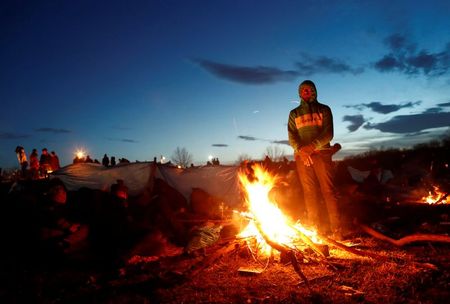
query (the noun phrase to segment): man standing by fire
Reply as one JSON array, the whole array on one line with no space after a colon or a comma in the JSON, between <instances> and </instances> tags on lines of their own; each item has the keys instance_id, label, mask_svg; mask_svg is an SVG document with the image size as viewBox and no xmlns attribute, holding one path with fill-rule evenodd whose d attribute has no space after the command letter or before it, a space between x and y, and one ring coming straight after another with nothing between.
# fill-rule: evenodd
<instances>
[{"instance_id":1,"label":"man standing by fire","mask_svg":"<svg viewBox=\"0 0 450 304\"><path fill-rule=\"evenodd\" d=\"M300 98L300 105L291 111L289 115L288 126L289 143L293 148L298 175L303 189L304 199L307 215L306 224L317 228L320 233L332 233L334 238L341 238L337 199L332 177L333 177L332 156L330 142L333 137L333 122L331 109L326 105L322 104L317 101L317 92L315 84L310 80L305 80L299 86L298 91ZM321 206L321 196L325 202L325 206Z\"/></svg>"}]
</instances>

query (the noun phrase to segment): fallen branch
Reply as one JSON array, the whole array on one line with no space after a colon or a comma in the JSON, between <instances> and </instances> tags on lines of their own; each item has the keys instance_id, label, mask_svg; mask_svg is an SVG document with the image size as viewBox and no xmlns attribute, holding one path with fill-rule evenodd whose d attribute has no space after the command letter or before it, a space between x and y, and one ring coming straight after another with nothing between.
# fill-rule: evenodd
<instances>
[{"instance_id":1,"label":"fallen branch","mask_svg":"<svg viewBox=\"0 0 450 304\"><path fill-rule=\"evenodd\" d=\"M359 227L364 231L374 237L381 240L386 241L396 246L400 247L416 242L433 242L450 243L450 237L445 235L427 234L415 234L407 236L397 240L389 237L364 224L359 224Z\"/></svg>"}]
</instances>

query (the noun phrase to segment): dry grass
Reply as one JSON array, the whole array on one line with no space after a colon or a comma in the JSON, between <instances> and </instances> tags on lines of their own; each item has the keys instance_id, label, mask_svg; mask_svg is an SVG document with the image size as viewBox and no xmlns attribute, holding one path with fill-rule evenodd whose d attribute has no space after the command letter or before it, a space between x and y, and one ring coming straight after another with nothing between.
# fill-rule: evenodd
<instances>
[{"instance_id":1,"label":"dry grass","mask_svg":"<svg viewBox=\"0 0 450 304\"><path fill-rule=\"evenodd\" d=\"M284 265L278 262L271 263L263 273L254 275L244 275L238 272L239 267L256 266L251 259L237 255L225 255L220 260L201 271L181 284L168 289L160 288L156 290L155 299L164 303L345 303L415 303L419 302L428 303L437 303L449 294L448 289L442 290L445 286L433 286L433 280L436 276L443 275L447 269L431 270L417 262L424 259L407 253L408 251L390 247L370 249L381 255L386 256L387 260L378 260L363 258L332 249L330 261L338 263L338 270L331 270L321 264L314 263L300 265L303 271L310 281L310 289L298 276L291 265ZM427 294L427 298L421 298L421 290L430 290L437 287L442 292ZM440 256L446 256L450 252L449 248L440 248ZM443 284L449 283L444 280Z\"/></svg>"},{"instance_id":2,"label":"dry grass","mask_svg":"<svg viewBox=\"0 0 450 304\"><path fill-rule=\"evenodd\" d=\"M370 238L360 238L358 248L380 255L380 259L366 258L331 248L328 261L337 268L331 269L321 262L300 263L300 267L309 281L309 286L303 282L290 264L283 264L278 261L271 261L261 274L245 274L238 271L239 267L250 267L265 268L265 259L260 265L244 250L234 250L233 244L212 247L202 254L195 257L181 255L162 258L156 261L143 259L140 263L128 266L107 276L103 273L94 273L89 269L57 269L53 271L34 274L32 279L29 273L24 281L34 285L28 292L35 292L34 299L42 303L384 303L446 303L450 295L450 247L446 245L421 244L400 249ZM427 263L434 264L438 269L431 269Z\"/></svg>"}]
</instances>

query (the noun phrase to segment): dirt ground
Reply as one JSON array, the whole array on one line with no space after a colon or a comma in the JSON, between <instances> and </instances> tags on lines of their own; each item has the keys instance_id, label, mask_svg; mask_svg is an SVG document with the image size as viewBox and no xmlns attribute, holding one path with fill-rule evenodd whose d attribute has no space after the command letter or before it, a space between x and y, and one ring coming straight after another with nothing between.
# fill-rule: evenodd
<instances>
[{"instance_id":1,"label":"dirt ground","mask_svg":"<svg viewBox=\"0 0 450 304\"><path fill-rule=\"evenodd\" d=\"M258 262L251 256L242 241L230 240L215 245L194 255L179 254L163 257L136 257L123 267L106 271L97 269L91 264L70 263L51 268L23 268L8 272L2 271L2 289L0 295L7 303L31 302L48 303L446 303L450 297L450 246L446 244L433 244L429 243L415 244L399 248L363 234L356 233L345 243L365 252L376 254L380 258L369 258L347 252L331 246L327 263L314 260L299 263L300 268L308 280L307 284L296 272L292 264L263 258ZM241 268L260 269L260 273L241 272Z\"/></svg>"},{"instance_id":2,"label":"dirt ground","mask_svg":"<svg viewBox=\"0 0 450 304\"><path fill-rule=\"evenodd\" d=\"M262 274L244 275L239 273L237 269L250 265L249 258L242 258L231 255L221 259L194 277L190 281L170 289L158 288L155 293L157 301L176 303L188 302L247 303L350 303L356 302L377 303L444 303L449 297L449 247L416 247L411 250L401 250L384 246L366 238L359 239L361 246L388 258L384 261L363 258L332 250L330 261L334 262L337 269L331 270L323 265L313 263L300 265L309 282L309 286L300 278L291 265L277 263L269 264ZM432 269L426 263L432 262L438 268Z\"/></svg>"}]
</instances>

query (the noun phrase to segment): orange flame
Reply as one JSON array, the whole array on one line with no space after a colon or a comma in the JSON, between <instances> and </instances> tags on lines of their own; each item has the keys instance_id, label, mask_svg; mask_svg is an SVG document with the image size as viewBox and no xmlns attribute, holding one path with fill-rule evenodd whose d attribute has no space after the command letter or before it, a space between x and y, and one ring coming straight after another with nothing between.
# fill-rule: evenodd
<instances>
[{"instance_id":1,"label":"orange flame","mask_svg":"<svg viewBox=\"0 0 450 304\"><path fill-rule=\"evenodd\" d=\"M265 241L263 237L260 233L254 221L257 221L260 228L270 240L291 248L296 248L296 243L300 242L300 238L298 234L298 229L316 242L318 242L316 233L305 229L299 222L294 223L287 217L283 213L274 202L270 202L269 193L276 182L277 178L272 176L262 167L255 164L252 168L254 172L254 179L250 180L248 176L243 172L239 172L239 179L246 193L246 200L249 210L248 212L241 212L242 216L251 220L243 231L237 236L242 238L250 237L254 237L259 245L260 251L268 255L271 253L271 247Z\"/></svg>"},{"instance_id":2,"label":"orange flame","mask_svg":"<svg viewBox=\"0 0 450 304\"><path fill-rule=\"evenodd\" d=\"M450 197L448 196L445 198L444 199L445 193L443 192L441 192L438 186L433 186L433 191L429 191L429 195L425 197L422 197L422 202L432 205L433 204L438 204L436 203L445 204L450 203Z\"/></svg>"}]
</instances>

